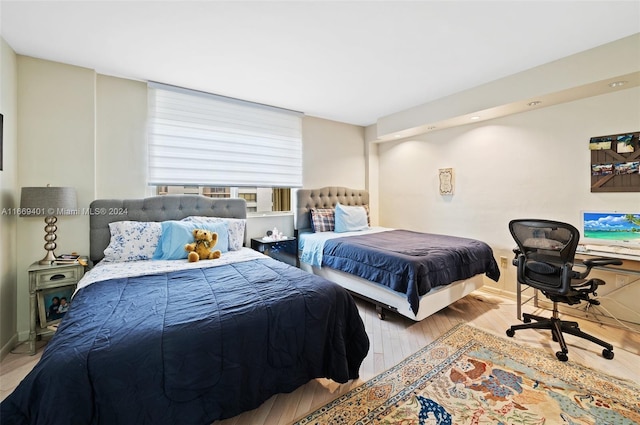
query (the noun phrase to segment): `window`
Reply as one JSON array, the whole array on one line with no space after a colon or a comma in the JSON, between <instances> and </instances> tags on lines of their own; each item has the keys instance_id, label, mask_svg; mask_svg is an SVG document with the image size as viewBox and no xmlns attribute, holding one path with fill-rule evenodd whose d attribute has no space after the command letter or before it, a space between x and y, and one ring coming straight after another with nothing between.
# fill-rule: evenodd
<instances>
[{"instance_id":1,"label":"window","mask_svg":"<svg viewBox=\"0 0 640 425\"><path fill-rule=\"evenodd\" d=\"M149 83L148 116L149 121L148 138L149 163L148 184L155 186L175 186L203 188L203 194L226 194L227 188L289 188L302 186L302 148L301 113L156 83Z\"/></svg>"},{"instance_id":2,"label":"window","mask_svg":"<svg viewBox=\"0 0 640 425\"><path fill-rule=\"evenodd\" d=\"M291 190L288 188L268 188L246 187L220 187L198 186L182 186L173 185L169 186L157 186L157 195L174 194L198 194L209 197L216 198L228 198L237 197L245 199L248 212L286 212L291 210Z\"/></svg>"}]
</instances>

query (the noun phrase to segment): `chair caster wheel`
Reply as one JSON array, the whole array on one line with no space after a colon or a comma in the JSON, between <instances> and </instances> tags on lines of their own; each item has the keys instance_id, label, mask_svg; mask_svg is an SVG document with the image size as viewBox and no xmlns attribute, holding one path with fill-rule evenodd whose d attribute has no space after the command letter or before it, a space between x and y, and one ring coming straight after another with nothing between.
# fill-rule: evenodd
<instances>
[{"instance_id":1,"label":"chair caster wheel","mask_svg":"<svg viewBox=\"0 0 640 425\"><path fill-rule=\"evenodd\" d=\"M560 361L565 362L569 359L568 358L567 354L561 351L557 351L559 352L556 352L556 356Z\"/></svg>"},{"instance_id":2,"label":"chair caster wheel","mask_svg":"<svg viewBox=\"0 0 640 425\"><path fill-rule=\"evenodd\" d=\"M532 321L530 317L526 316L523 317L523 322L526 323L530 323Z\"/></svg>"},{"instance_id":3,"label":"chair caster wheel","mask_svg":"<svg viewBox=\"0 0 640 425\"><path fill-rule=\"evenodd\" d=\"M603 349L602 354L604 358L610 360L614 358L614 354L613 351L607 349Z\"/></svg>"},{"instance_id":4,"label":"chair caster wheel","mask_svg":"<svg viewBox=\"0 0 640 425\"><path fill-rule=\"evenodd\" d=\"M506 331L506 335L510 337L514 337L515 333L515 331L511 329L509 329Z\"/></svg>"}]
</instances>

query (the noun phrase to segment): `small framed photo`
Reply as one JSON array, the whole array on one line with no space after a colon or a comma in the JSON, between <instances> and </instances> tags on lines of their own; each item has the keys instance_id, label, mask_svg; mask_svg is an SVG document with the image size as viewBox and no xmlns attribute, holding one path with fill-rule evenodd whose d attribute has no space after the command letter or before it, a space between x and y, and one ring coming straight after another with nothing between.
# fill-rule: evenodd
<instances>
[{"instance_id":1,"label":"small framed photo","mask_svg":"<svg viewBox=\"0 0 640 425\"><path fill-rule=\"evenodd\" d=\"M614 170L614 165L611 163L607 164L593 164L591 167L593 176L601 176L613 174Z\"/></svg>"},{"instance_id":2,"label":"small framed photo","mask_svg":"<svg viewBox=\"0 0 640 425\"><path fill-rule=\"evenodd\" d=\"M61 287L47 289L37 292L37 300L40 323L41 328L44 328L59 322L65 315L71 303L71 298L76 288L75 284Z\"/></svg>"},{"instance_id":3,"label":"small framed photo","mask_svg":"<svg viewBox=\"0 0 640 425\"><path fill-rule=\"evenodd\" d=\"M629 153L634 152L633 134L624 134L626 135L621 135L617 137L616 149L617 153Z\"/></svg>"},{"instance_id":4,"label":"small framed photo","mask_svg":"<svg viewBox=\"0 0 640 425\"><path fill-rule=\"evenodd\" d=\"M631 174L635 174L639 173L640 165L640 161L629 161L631 162L619 163L614 164L615 174L618 175Z\"/></svg>"},{"instance_id":5,"label":"small framed photo","mask_svg":"<svg viewBox=\"0 0 640 425\"><path fill-rule=\"evenodd\" d=\"M603 137L591 137L589 144L589 150L607 150L612 148L613 137L609 136L605 136Z\"/></svg>"}]
</instances>

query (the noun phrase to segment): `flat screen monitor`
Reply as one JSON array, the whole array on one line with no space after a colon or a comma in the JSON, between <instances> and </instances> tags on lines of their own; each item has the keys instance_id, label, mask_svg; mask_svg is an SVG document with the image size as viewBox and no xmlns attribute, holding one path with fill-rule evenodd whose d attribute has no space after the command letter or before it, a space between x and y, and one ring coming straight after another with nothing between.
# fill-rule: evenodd
<instances>
[{"instance_id":1,"label":"flat screen monitor","mask_svg":"<svg viewBox=\"0 0 640 425\"><path fill-rule=\"evenodd\" d=\"M580 243L589 244L615 246L627 246L633 248L640 248L640 212L598 212L582 211L582 238Z\"/></svg>"}]
</instances>

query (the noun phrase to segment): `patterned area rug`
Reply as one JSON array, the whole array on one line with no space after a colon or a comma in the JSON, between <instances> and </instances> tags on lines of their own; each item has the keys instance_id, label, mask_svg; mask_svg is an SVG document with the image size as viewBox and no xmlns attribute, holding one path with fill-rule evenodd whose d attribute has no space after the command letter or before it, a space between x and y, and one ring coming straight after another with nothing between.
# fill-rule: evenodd
<instances>
[{"instance_id":1,"label":"patterned area rug","mask_svg":"<svg viewBox=\"0 0 640 425\"><path fill-rule=\"evenodd\" d=\"M561 362L548 353L497 337L462 323L437 340L397 365L303 418L294 424L396 424L400 425L503 424L599 424L640 424L640 385L621 380L570 362Z\"/></svg>"}]
</instances>

